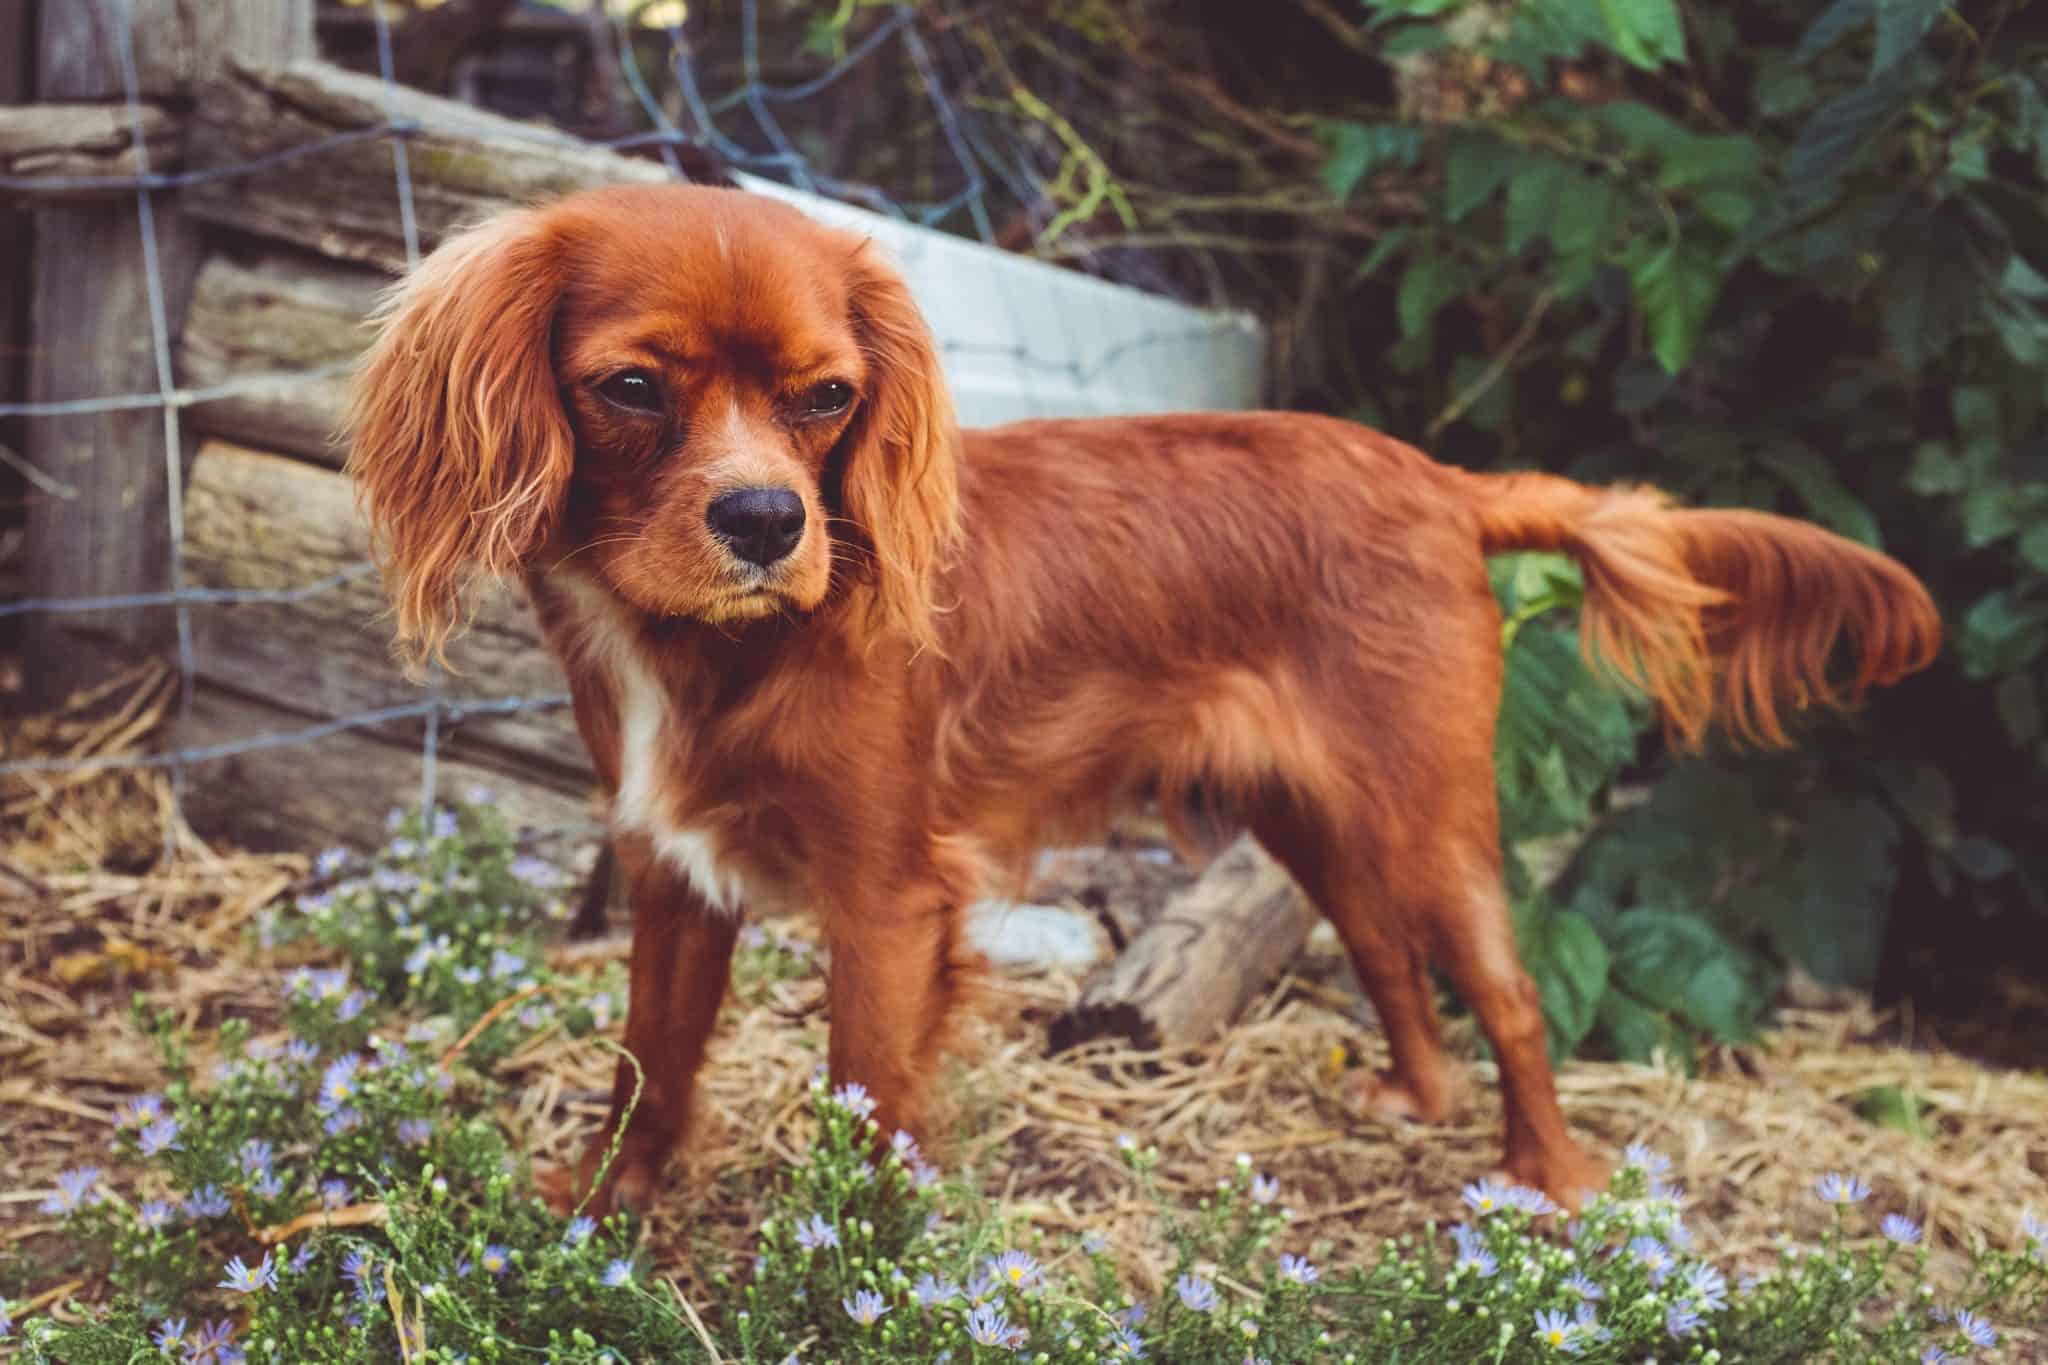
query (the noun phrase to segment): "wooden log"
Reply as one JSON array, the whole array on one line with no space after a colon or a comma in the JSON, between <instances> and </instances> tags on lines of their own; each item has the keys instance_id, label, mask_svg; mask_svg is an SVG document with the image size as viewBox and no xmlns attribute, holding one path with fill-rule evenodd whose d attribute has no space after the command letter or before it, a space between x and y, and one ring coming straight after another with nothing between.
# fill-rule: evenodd
<instances>
[{"instance_id":1,"label":"wooden log","mask_svg":"<svg viewBox=\"0 0 2048 1365\"><path fill-rule=\"evenodd\" d=\"M387 813L395 807L410 809L417 802L422 778L419 747L354 730L306 742L262 748L193 764L187 770L184 814L202 836L222 836L251 849L308 849L336 843L365 848L385 841ZM488 788L499 811L527 840L552 840L549 855L580 866L588 862L599 828L585 787L457 741L437 756L437 786L452 799L475 787ZM203 685L195 691L192 710L176 735L181 747L244 743L258 736L295 733L308 723L301 715L215 686Z\"/></svg>"},{"instance_id":2,"label":"wooden log","mask_svg":"<svg viewBox=\"0 0 2048 1365\"><path fill-rule=\"evenodd\" d=\"M385 597L375 573L360 572L372 553L350 482L338 473L288 458L210 441L201 446L190 475L183 565L187 584L196 587L264 591L293 590L355 570L357 575L297 600L197 605L191 611L197 676L269 700L302 716L325 719L420 701L428 694L392 660ZM472 626L449 650L450 674L442 684L447 695L483 699L565 693L566 681L544 647L523 595L502 588L485 594ZM566 707L551 710L464 720L452 730L462 741L552 773L571 785L595 780ZM379 728L383 737L416 743L422 723L410 721Z\"/></svg>"},{"instance_id":3,"label":"wooden log","mask_svg":"<svg viewBox=\"0 0 2048 1365\"><path fill-rule=\"evenodd\" d=\"M310 60L282 67L239 63L201 93L190 151L196 164L222 166L299 149L341 135L375 130L399 119L415 126L406 139L408 170L422 249L429 249L453 231L513 204L539 202L583 187L622 182L658 182L670 178L662 165L598 148L540 125L527 124ZM186 194L191 211L217 223L396 273L407 265L393 150L388 137L364 136L296 157L272 174L227 177L194 185Z\"/></svg>"},{"instance_id":4,"label":"wooden log","mask_svg":"<svg viewBox=\"0 0 2048 1365\"><path fill-rule=\"evenodd\" d=\"M1207 1042L1229 1024L1301 948L1317 921L1317 912L1291 878L1248 833L1240 836L1204 870L1194 885L1172 896L1157 918L1112 961L1085 984L1079 999L1050 1025L1049 1050L1056 1053L1094 1039L1114 1037L1146 1050L1187 1048Z\"/></svg>"},{"instance_id":5,"label":"wooden log","mask_svg":"<svg viewBox=\"0 0 2048 1365\"><path fill-rule=\"evenodd\" d=\"M279 249L244 258L209 256L195 282L178 356L178 375L187 389L206 389L235 382L236 390L187 409L196 430L259 449L286 452L339 468L346 453L335 438L346 406L349 367L371 339L364 319L389 278L373 269L337 263L316 255ZM248 381L268 380L259 386L243 387Z\"/></svg>"},{"instance_id":6,"label":"wooden log","mask_svg":"<svg viewBox=\"0 0 2048 1365\"><path fill-rule=\"evenodd\" d=\"M132 177L146 168L154 172L177 170L182 163L182 123L158 104L140 105L141 147L138 151L134 122L125 103L0 106L0 175L58 180L71 177ZM39 201L118 198L132 205L135 190L129 186L76 187L54 184L46 189L33 184L15 187L9 192Z\"/></svg>"},{"instance_id":7,"label":"wooden log","mask_svg":"<svg viewBox=\"0 0 2048 1365\"><path fill-rule=\"evenodd\" d=\"M53 403L153 393L160 387L153 327L158 316L172 329L181 315L198 259L198 233L177 211L179 194L153 197L160 314L146 286L144 241L134 198L45 208L38 214L30 307L28 400ZM160 409L140 408L33 418L26 423L22 454L28 464L71 492L31 500L28 519L28 591L35 596L97 596L162 591L171 577L169 472L186 452L165 450L166 429ZM133 52L143 96L183 96L231 56L277 63L311 52L311 0L64 0L41 5L36 30L37 100L103 102L125 100L122 49ZM109 662L163 649L172 639L176 615L158 607L30 617L24 632L23 657L35 661L28 683L33 698L47 701L100 674Z\"/></svg>"}]
</instances>

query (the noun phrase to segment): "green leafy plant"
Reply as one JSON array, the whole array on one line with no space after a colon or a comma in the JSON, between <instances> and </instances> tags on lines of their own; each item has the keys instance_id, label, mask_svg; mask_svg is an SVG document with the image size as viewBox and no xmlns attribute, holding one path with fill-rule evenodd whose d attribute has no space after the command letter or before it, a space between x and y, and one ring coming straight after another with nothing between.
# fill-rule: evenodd
<instances>
[{"instance_id":1,"label":"green leafy plant","mask_svg":"<svg viewBox=\"0 0 2048 1365\"><path fill-rule=\"evenodd\" d=\"M1758 506L1810 519L1902 558L1929 583L1945 611L1953 644L1934 668L1847 722L1811 726L1793 755L1715 753L1675 764L1646 735L1645 718L1586 677L1571 638L1572 574L1557 561L1509 561L1494 570L1511 637L1498 747L1502 809L1511 851L1578 830L1591 836L1554 882L1511 857L1523 936L1558 1048L1684 1059L1699 1041L1746 1038L1764 1017L1779 972L1796 962L1825 982L1872 986L1901 879L1969 916L2048 914L2048 444L2041 439L2048 313L2048 49L2020 3L1842 0L1681 8L1672 0L1363 0L1359 28L1390 66L1474 91L1461 102L1410 97L1401 117L1323 120L1325 188L1344 199L1393 183L1416 195L1358 262L1346 310L1392 319L1357 412L1474 467L1545 466L1594 483L1647 479L1694 503ZM1619 806L1610 797L1622 776L1647 799Z\"/></svg>"}]
</instances>

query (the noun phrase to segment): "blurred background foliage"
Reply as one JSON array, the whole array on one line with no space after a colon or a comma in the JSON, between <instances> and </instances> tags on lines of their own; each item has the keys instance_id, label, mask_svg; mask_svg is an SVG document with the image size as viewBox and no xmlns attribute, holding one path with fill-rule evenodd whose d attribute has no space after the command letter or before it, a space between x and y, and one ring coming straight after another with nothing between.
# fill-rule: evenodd
<instances>
[{"instance_id":1,"label":"blurred background foliage","mask_svg":"<svg viewBox=\"0 0 2048 1365\"><path fill-rule=\"evenodd\" d=\"M1793 975L1910 1002L1954 1043L2023 1062L2048 1055L2048 460L2043 384L2048 329L2048 31L2022 0L1268 0L919 0L914 15L930 64L859 62L781 129L813 165L911 201L940 204L962 187L961 144L989 182L984 224L957 215L943 225L1150 290L1253 310L1270 324L1275 402L1353 416L1474 469L1544 468L1589 481L1650 481L1693 503L1760 507L1815 520L1905 560L1942 603L1950 640L1938 665L1846 720L1815 718L1797 751L1673 761L1645 709L1588 678L1576 652L1574 571L1539 555L1495 564L1511 647L1499 742L1501 792L1525 951L1542 984L1556 1050L1688 1061L1700 1046L1749 1036ZM761 24L786 38L744 50L746 0L613 0L635 29L635 60L657 68L686 45L708 90L737 89L751 60L769 80L812 77L901 14L869 0L757 0ZM576 108L587 133L643 126L645 115L600 80ZM934 118L928 80L948 91L957 119Z\"/></svg>"}]
</instances>

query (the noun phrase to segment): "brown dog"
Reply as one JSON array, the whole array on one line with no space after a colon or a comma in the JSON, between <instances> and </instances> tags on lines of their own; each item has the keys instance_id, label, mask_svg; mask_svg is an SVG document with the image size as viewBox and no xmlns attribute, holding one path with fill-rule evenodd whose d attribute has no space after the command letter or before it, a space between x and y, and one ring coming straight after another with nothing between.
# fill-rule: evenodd
<instances>
[{"instance_id":1,"label":"brown dog","mask_svg":"<svg viewBox=\"0 0 2048 1365\"><path fill-rule=\"evenodd\" d=\"M830 1069L874 1094L883 1131L920 1128L926 1080L963 980L962 910L990 876L1022 867L1038 843L1087 831L1134 789L1219 791L1337 927L1384 1023L1394 1063L1367 1093L1379 1110L1428 1121L1446 1114L1450 1084L1426 966L1439 964L1475 1012L1500 1062L1509 1174L1568 1202L1603 1178L1568 1135L1553 1090L1536 990L1519 963L1501 882L1492 747L1502 668L1500 621L1483 557L1517 549L1564 550L1584 568L1588 649L1657 700L1680 741L1695 744L1713 719L1752 740L1782 744L1785 702L1842 704L1929 661L1940 622L1925 590L1896 562L1810 525L1750 511L1676 510L1649 489L1597 490L1539 474L1468 474L1352 423L1284 412L1031 422L988 431L956 431L934 344L905 286L867 243L766 198L674 185L599 190L497 218L444 244L394 293L355 397L352 467L389 557L401 639L417 652L437 651L457 624L464 587L479 576L520 574L573 690L576 720L611 800L617 858L630 879L634 929L626 1045L646 1071L606 1202L644 1203L679 1140L745 911L812 906L830 949ZM1844 685L1827 676L1839 644L1856 654ZM635 1083L621 1067L615 1117Z\"/></svg>"}]
</instances>

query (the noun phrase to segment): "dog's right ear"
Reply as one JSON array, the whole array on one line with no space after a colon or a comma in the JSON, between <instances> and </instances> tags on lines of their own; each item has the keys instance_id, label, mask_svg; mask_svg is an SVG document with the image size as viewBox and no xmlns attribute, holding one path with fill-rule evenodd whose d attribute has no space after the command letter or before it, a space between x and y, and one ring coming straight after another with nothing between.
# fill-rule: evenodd
<instances>
[{"instance_id":1,"label":"dog's right ear","mask_svg":"<svg viewBox=\"0 0 2048 1365\"><path fill-rule=\"evenodd\" d=\"M460 619L464 591L475 579L508 573L545 543L560 516L573 464L574 440L551 367L550 332L563 284L562 248L541 211L508 212L449 239L390 291L374 318L380 330L356 379L347 422L348 472L355 478L386 566L401 648L414 659L438 656Z\"/></svg>"}]
</instances>

